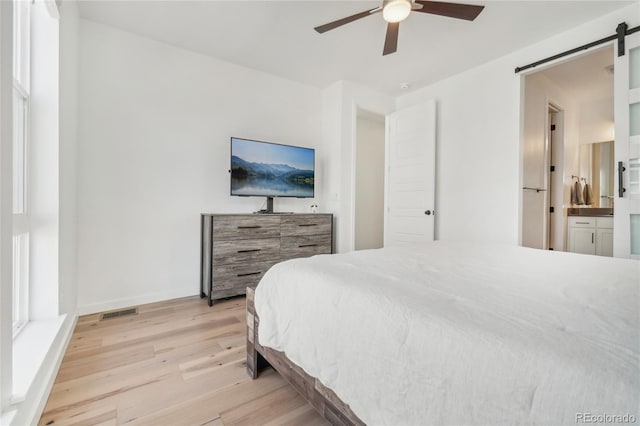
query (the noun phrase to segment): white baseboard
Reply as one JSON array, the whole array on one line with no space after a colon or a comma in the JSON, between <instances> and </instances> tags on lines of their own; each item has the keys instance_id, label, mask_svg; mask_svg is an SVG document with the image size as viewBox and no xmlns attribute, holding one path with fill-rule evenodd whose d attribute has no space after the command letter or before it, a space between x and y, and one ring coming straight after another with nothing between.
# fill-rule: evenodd
<instances>
[{"instance_id":1,"label":"white baseboard","mask_svg":"<svg viewBox=\"0 0 640 426\"><path fill-rule=\"evenodd\" d=\"M78 305L78 315L85 315L125 308L149 303L153 303L173 299L197 295L200 293L195 293L191 290L186 290L183 289L179 290L165 291L153 293L149 293L142 295L111 300L103 302L83 304Z\"/></svg>"},{"instance_id":2,"label":"white baseboard","mask_svg":"<svg viewBox=\"0 0 640 426\"><path fill-rule=\"evenodd\" d=\"M77 315L67 314L43 362L38 371L34 380L24 398L24 400L14 406L15 413L10 423L12 425L34 425L38 423L44 409L68 345L74 331L77 319Z\"/></svg>"}]
</instances>

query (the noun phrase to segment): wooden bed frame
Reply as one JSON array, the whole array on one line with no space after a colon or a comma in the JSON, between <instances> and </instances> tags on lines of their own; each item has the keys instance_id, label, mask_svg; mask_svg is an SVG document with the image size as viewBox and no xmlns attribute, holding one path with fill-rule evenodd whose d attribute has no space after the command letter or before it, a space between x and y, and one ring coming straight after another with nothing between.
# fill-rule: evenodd
<instances>
[{"instance_id":1,"label":"wooden bed frame","mask_svg":"<svg viewBox=\"0 0 640 426\"><path fill-rule=\"evenodd\" d=\"M321 416L334 426L362 426L366 425L351 410L348 404L344 402L330 389L325 386L316 378L309 375L301 368L288 359L284 353L260 345L258 339L259 319L255 311L254 302L255 289L248 287L246 293L247 335L247 372L252 379L256 379L258 375L258 369L265 364L269 364L290 384L319 412Z\"/></svg>"}]
</instances>

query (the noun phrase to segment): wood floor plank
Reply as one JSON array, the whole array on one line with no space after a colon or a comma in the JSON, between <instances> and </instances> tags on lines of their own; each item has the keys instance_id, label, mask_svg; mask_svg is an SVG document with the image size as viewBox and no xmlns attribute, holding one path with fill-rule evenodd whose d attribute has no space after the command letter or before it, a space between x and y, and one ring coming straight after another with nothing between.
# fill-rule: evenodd
<instances>
[{"instance_id":1,"label":"wood floor plank","mask_svg":"<svg viewBox=\"0 0 640 426\"><path fill-rule=\"evenodd\" d=\"M193 360L178 364L183 377L186 380L202 374L210 373L233 363L244 362L242 357L245 353L246 349L244 346L238 346L234 347L230 347L219 352L206 355Z\"/></svg>"},{"instance_id":2,"label":"wood floor plank","mask_svg":"<svg viewBox=\"0 0 640 426\"><path fill-rule=\"evenodd\" d=\"M82 358L69 360L61 366L57 377L61 382L85 376L94 373L132 364L141 361L151 359L155 357L155 348L148 344L143 346L135 346L105 353L98 353Z\"/></svg>"},{"instance_id":3,"label":"wood floor plank","mask_svg":"<svg viewBox=\"0 0 640 426\"><path fill-rule=\"evenodd\" d=\"M305 400L292 388L287 385L275 391L253 400L251 404L244 404L231 410L220 412L224 425L246 426L261 425L272 421L276 423L278 418L307 404Z\"/></svg>"},{"instance_id":4,"label":"wood floor plank","mask_svg":"<svg viewBox=\"0 0 640 426\"><path fill-rule=\"evenodd\" d=\"M311 426L315 425L320 426L327 424L324 419L320 418L314 408L308 404L304 404L293 410L286 412L270 421L262 424L262 426L296 426L300 425Z\"/></svg>"},{"instance_id":5,"label":"wood floor plank","mask_svg":"<svg viewBox=\"0 0 640 426\"><path fill-rule=\"evenodd\" d=\"M69 381L61 382L61 389L56 389L55 384L49 399L45 413L56 414L62 413L71 409L79 408L91 404L101 402L109 405L117 396L129 393L134 390L165 379L176 373L175 366L163 366L158 365L148 370L140 369L138 373L125 376L118 376L108 375L96 381L88 380Z\"/></svg>"},{"instance_id":6,"label":"wood floor plank","mask_svg":"<svg viewBox=\"0 0 640 426\"><path fill-rule=\"evenodd\" d=\"M208 329L240 322L233 316L212 319L207 317L202 317L198 319L175 319L172 321L165 319L154 322L149 325L135 329L131 327L120 329L116 332L105 336L102 341L102 346L107 346L120 343L133 344L142 341L148 341L155 338L159 338L175 336L185 332L191 332L204 331Z\"/></svg>"},{"instance_id":7,"label":"wood floor plank","mask_svg":"<svg viewBox=\"0 0 640 426\"><path fill-rule=\"evenodd\" d=\"M86 338L83 335L71 340L68 346L67 351L65 355L67 357L72 354L76 352L91 349L96 349L100 347L102 343L102 337Z\"/></svg>"},{"instance_id":8,"label":"wood floor plank","mask_svg":"<svg viewBox=\"0 0 640 426\"><path fill-rule=\"evenodd\" d=\"M153 343L156 351L161 352L166 349L172 349L176 347L182 346L209 340L217 341L221 338L232 336L244 336L245 332L245 324L240 322L236 323L233 323L226 326L218 327L205 330L197 330L190 332L186 332L178 335L165 338L161 337L154 339Z\"/></svg>"},{"instance_id":9,"label":"wood floor plank","mask_svg":"<svg viewBox=\"0 0 640 426\"><path fill-rule=\"evenodd\" d=\"M222 426L270 423L274 425L326 425L325 421L272 369L264 371L258 380L251 380L246 373L245 348L246 330L245 301L242 297L219 301L211 307L197 296L140 306L137 315L100 321L98 314L81 317L72 337L39 425L151 425L169 426L195 425Z\"/></svg>"},{"instance_id":10,"label":"wood floor plank","mask_svg":"<svg viewBox=\"0 0 640 426\"><path fill-rule=\"evenodd\" d=\"M220 411L229 410L247 403L287 385L275 371L267 370L261 376L261 383L259 384L255 381L244 379L226 387L207 390L207 381L203 381L196 387L203 390L200 394L184 400L171 406L166 407L152 414L131 421L126 425L150 425L167 424L184 425L199 424Z\"/></svg>"},{"instance_id":11,"label":"wood floor plank","mask_svg":"<svg viewBox=\"0 0 640 426\"><path fill-rule=\"evenodd\" d=\"M69 412L68 417L48 420L46 421L54 421L53 425L72 425L76 426L87 425L93 425L105 422L113 421L115 422L117 416L117 412L115 404L97 406L96 408L82 409L75 412ZM38 423L43 425L43 422Z\"/></svg>"}]
</instances>

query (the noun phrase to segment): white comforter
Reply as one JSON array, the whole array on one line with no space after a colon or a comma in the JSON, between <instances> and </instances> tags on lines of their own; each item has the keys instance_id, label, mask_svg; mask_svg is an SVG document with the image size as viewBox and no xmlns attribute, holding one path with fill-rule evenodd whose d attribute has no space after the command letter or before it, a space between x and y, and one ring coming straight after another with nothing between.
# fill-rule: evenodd
<instances>
[{"instance_id":1,"label":"white comforter","mask_svg":"<svg viewBox=\"0 0 640 426\"><path fill-rule=\"evenodd\" d=\"M633 416L640 423L640 262L636 261L537 250L508 246L485 246L437 242L420 248L371 250L287 261L273 266L258 285L254 301L260 320L260 344L285 352L290 359L339 395L366 424L411 425L494 425L574 425L582 423L579 416Z\"/></svg>"}]
</instances>

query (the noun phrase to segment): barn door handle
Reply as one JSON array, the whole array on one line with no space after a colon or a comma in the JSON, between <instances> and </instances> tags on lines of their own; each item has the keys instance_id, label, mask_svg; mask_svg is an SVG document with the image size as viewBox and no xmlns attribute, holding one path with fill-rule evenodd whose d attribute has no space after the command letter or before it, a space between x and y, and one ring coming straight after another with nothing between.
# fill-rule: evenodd
<instances>
[{"instance_id":1,"label":"barn door handle","mask_svg":"<svg viewBox=\"0 0 640 426\"><path fill-rule=\"evenodd\" d=\"M623 198L624 194L626 190L623 186L624 179L623 178L623 174L626 169L624 166L622 161L618 161L618 171L619 191L619 198Z\"/></svg>"}]
</instances>

